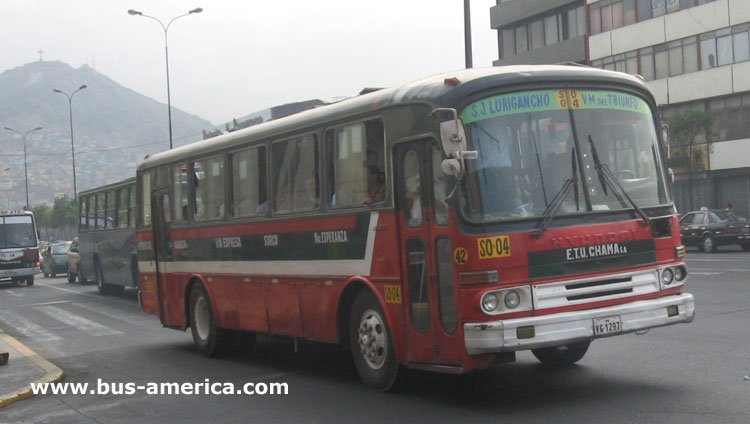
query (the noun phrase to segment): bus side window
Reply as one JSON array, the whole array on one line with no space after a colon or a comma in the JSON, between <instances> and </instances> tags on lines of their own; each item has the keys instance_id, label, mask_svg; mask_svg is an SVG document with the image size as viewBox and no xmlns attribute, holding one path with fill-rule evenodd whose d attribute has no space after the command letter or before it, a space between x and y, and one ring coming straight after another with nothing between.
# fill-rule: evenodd
<instances>
[{"instance_id":1,"label":"bus side window","mask_svg":"<svg viewBox=\"0 0 750 424\"><path fill-rule=\"evenodd\" d=\"M329 205L334 208L354 207L380 204L386 200L386 181L384 169L384 138L382 120L376 119L360 123L344 126L326 131L326 140L328 156L328 172L326 177L331 189Z\"/></svg>"}]
</instances>

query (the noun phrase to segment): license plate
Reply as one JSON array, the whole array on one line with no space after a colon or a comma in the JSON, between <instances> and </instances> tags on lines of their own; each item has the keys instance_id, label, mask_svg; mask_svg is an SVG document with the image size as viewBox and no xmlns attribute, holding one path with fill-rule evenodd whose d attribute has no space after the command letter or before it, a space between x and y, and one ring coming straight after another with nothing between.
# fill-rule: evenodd
<instances>
[{"instance_id":1,"label":"license plate","mask_svg":"<svg viewBox=\"0 0 750 424\"><path fill-rule=\"evenodd\" d=\"M618 333L622 330L621 321L620 316L611 316L608 317L593 319L593 327L595 336L600 336Z\"/></svg>"}]
</instances>

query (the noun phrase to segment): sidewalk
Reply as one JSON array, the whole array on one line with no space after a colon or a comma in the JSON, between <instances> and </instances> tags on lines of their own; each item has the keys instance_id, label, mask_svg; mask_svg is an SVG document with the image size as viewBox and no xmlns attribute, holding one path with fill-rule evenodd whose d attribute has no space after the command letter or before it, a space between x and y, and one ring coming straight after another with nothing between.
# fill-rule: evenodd
<instances>
[{"instance_id":1,"label":"sidewalk","mask_svg":"<svg viewBox=\"0 0 750 424\"><path fill-rule=\"evenodd\" d=\"M41 383L61 381L64 375L61 369L40 356L0 329L0 353L9 352L8 364L0 366L0 409L12 403L32 396L30 383L35 382Z\"/></svg>"}]
</instances>

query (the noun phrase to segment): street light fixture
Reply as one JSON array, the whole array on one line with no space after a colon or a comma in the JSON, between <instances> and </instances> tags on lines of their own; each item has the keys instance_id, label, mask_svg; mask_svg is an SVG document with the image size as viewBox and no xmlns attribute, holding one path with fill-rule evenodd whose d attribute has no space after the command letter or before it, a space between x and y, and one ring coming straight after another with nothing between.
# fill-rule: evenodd
<instances>
[{"instance_id":1,"label":"street light fixture","mask_svg":"<svg viewBox=\"0 0 750 424\"><path fill-rule=\"evenodd\" d=\"M176 19L196 13L200 13L204 10L199 7L189 11L186 13L175 17L170 20L166 26L157 18L153 16L143 14L142 12L132 9L128 9L128 14L135 16L143 16L154 20L160 24L164 32L165 48L166 77L167 89L168 113L169 137L169 148L173 149L172 123L171 116L171 98L169 76L169 66L168 43L168 37L167 33L170 26Z\"/></svg>"},{"instance_id":2,"label":"street light fixture","mask_svg":"<svg viewBox=\"0 0 750 424\"><path fill-rule=\"evenodd\" d=\"M74 196L74 200L77 201L76 169L75 162L75 152L74 145L73 126L72 103L73 96L78 92L82 90L87 88L87 85L82 85L76 90L70 94L67 93L58 89L53 89L53 92L58 93L65 95L68 100L69 104L70 127L71 141L72 164L73 168L73 180Z\"/></svg>"},{"instance_id":3,"label":"street light fixture","mask_svg":"<svg viewBox=\"0 0 750 424\"><path fill-rule=\"evenodd\" d=\"M16 130L6 126L4 129L12 132L17 134L21 136L23 140L24 160L25 185L26 205L28 207L30 207L29 200L28 186L27 159L26 140L26 136L30 133L42 129L42 127L38 127L28 131L26 133L22 133Z\"/></svg>"}]
</instances>

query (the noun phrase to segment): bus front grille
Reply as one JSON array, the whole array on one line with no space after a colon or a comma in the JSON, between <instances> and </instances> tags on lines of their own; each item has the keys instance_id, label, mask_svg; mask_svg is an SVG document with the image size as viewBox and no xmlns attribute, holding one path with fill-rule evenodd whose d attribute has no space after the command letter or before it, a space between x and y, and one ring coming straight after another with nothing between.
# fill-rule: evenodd
<instances>
[{"instance_id":1,"label":"bus front grille","mask_svg":"<svg viewBox=\"0 0 750 424\"><path fill-rule=\"evenodd\" d=\"M609 300L657 292L659 288L658 270L643 271L555 282L533 285L532 290L535 309L542 309L577 305L597 301Z\"/></svg>"}]
</instances>

